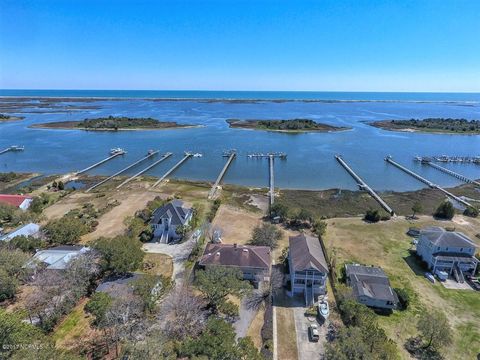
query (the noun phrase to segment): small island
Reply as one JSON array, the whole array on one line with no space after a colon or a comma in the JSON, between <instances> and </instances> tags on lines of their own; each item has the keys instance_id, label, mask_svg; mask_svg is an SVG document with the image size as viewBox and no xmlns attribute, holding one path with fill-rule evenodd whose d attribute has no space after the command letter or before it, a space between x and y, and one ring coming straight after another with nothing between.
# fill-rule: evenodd
<instances>
[{"instance_id":1,"label":"small island","mask_svg":"<svg viewBox=\"0 0 480 360\"><path fill-rule=\"evenodd\" d=\"M351 128L342 127L338 127L321 123L318 123L310 119L301 119L279 120L254 120L226 119L227 122L231 128L237 128L272 131L285 132L328 132L348 130Z\"/></svg>"},{"instance_id":2,"label":"small island","mask_svg":"<svg viewBox=\"0 0 480 360\"><path fill-rule=\"evenodd\" d=\"M24 117L12 116L0 113L0 122L15 121L24 119Z\"/></svg>"},{"instance_id":3,"label":"small island","mask_svg":"<svg viewBox=\"0 0 480 360\"><path fill-rule=\"evenodd\" d=\"M161 121L151 118L141 118L119 117L110 116L104 118L86 119L79 121L67 121L35 124L30 127L34 128L57 129L74 129L92 131L108 131L131 130L156 130L182 128L187 128L196 127L196 125L191 125L179 124L176 122L171 122Z\"/></svg>"},{"instance_id":4,"label":"small island","mask_svg":"<svg viewBox=\"0 0 480 360\"><path fill-rule=\"evenodd\" d=\"M480 134L480 120L455 119L449 118L427 118L422 120L418 119L402 120L387 120L371 122L368 124L385 130L395 131L414 132L436 133L451 134Z\"/></svg>"}]
</instances>

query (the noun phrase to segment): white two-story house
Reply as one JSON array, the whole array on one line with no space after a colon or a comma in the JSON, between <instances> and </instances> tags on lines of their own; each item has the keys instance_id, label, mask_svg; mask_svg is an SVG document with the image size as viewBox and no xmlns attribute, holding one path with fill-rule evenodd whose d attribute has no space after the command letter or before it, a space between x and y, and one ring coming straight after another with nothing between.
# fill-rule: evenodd
<instances>
[{"instance_id":1,"label":"white two-story house","mask_svg":"<svg viewBox=\"0 0 480 360\"><path fill-rule=\"evenodd\" d=\"M457 280L461 279L463 281L463 274L474 274L479 262L475 257L476 245L463 233L452 231L448 231L439 227L429 227L421 230L417 246L416 251L423 261L427 263L428 267L434 274L438 271L444 271L451 275L453 274Z\"/></svg>"},{"instance_id":2,"label":"white two-story house","mask_svg":"<svg viewBox=\"0 0 480 360\"><path fill-rule=\"evenodd\" d=\"M153 229L154 240L160 243L169 243L181 238L181 235L177 234L177 227L188 225L193 215L192 209L183 207L183 203L178 200L173 200L154 211L152 219L150 223Z\"/></svg>"},{"instance_id":3,"label":"white two-story house","mask_svg":"<svg viewBox=\"0 0 480 360\"><path fill-rule=\"evenodd\" d=\"M300 235L289 238L289 252L288 257L290 274L291 290L291 295L300 294L304 295L306 306L312 305L315 300L315 296L326 294L326 288L328 272L328 266L322 248L318 239L301 233Z\"/></svg>"}]
</instances>

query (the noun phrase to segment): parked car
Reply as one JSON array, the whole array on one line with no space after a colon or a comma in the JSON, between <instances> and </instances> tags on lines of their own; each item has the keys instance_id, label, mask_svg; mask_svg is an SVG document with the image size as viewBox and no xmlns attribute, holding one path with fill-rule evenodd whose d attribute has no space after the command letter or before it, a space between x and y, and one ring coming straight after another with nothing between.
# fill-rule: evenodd
<instances>
[{"instance_id":1,"label":"parked car","mask_svg":"<svg viewBox=\"0 0 480 360\"><path fill-rule=\"evenodd\" d=\"M319 340L319 335L318 326L315 324L313 324L309 326L308 331L310 341L314 342L318 342Z\"/></svg>"},{"instance_id":2,"label":"parked car","mask_svg":"<svg viewBox=\"0 0 480 360\"><path fill-rule=\"evenodd\" d=\"M479 291L480 291L480 280L472 276L467 276L467 282L474 290Z\"/></svg>"}]
</instances>

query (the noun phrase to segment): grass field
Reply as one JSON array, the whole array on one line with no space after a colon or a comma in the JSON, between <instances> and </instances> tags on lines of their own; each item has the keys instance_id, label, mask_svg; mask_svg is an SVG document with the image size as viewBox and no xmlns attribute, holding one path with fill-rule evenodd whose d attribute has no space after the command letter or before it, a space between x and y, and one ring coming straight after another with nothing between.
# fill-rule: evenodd
<instances>
[{"instance_id":1,"label":"grass field","mask_svg":"<svg viewBox=\"0 0 480 360\"><path fill-rule=\"evenodd\" d=\"M84 307L88 300L89 299L85 298L77 304L77 305L56 327L52 336L55 341L57 347L65 349L75 349L79 344L79 342L84 342L94 331L90 326L90 319L84 311Z\"/></svg>"},{"instance_id":2,"label":"grass field","mask_svg":"<svg viewBox=\"0 0 480 360\"><path fill-rule=\"evenodd\" d=\"M454 332L454 344L445 350L445 357L449 359L474 359L480 346L480 293L467 290L449 290L438 282L432 284L424 278L424 270L416 257L409 252L411 239L405 234L410 226L422 227L430 225L447 226L454 226L458 230L465 233L478 243L479 239L474 236L480 224L478 219L460 217L454 221L436 221L429 217L422 217L418 221L412 222L399 218L390 221L373 224L368 224L357 218L338 218L328 220L328 226L325 240L328 251L336 257L338 269L345 261L354 261L363 264L381 266L388 274L393 287L401 287L409 289L414 295L408 310L401 312L396 310L391 316L379 316L379 322L385 329L390 337L396 342L404 358L408 358L408 353L403 349L403 345L408 338L417 334L415 325L418 315L426 309L435 308L442 311L447 315Z\"/></svg>"},{"instance_id":3,"label":"grass field","mask_svg":"<svg viewBox=\"0 0 480 360\"><path fill-rule=\"evenodd\" d=\"M307 209L316 217L325 217L330 218L339 217L362 216L369 208L382 210L380 206L370 195L365 192L333 189L321 191L297 190L280 190L280 196L277 201L285 204L292 209ZM422 214L431 215L442 201L446 198L444 194L438 190L431 189L427 188L416 191L404 192L386 192L380 194L386 202L398 215L411 215L412 211L411 208L417 202L421 202L423 209ZM466 196L476 199L480 198L478 191L471 184L465 184L448 190L458 196Z\"/></svg>"}]
</instances>

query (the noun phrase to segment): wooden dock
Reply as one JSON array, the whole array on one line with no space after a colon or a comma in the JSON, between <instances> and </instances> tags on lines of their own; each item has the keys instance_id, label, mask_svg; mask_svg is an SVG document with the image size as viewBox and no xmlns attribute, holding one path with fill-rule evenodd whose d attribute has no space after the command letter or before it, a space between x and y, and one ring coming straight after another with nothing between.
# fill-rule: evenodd
<instances>
[{"instance_id":1,"label":"wooden dock","mask_svg":"<svg viewBox=\"0 0 480 360\"><path fill-rule=\"evenodd\" d=\"M137 165L159 153L158 149L149 153L144 157L140 159L132 164L120 170L109 177L95 184L86 190L86 192L89 192L94 189L98 187L111 180L117 176L123 173Z\"/></svg>"},{"instance_id":2,"label":"wooden dock","mask_svg":"<svg viewBox=\"0 0 480 360\"><path fill-rule=\"evenodd\" d=\"M228 159L220 173L217 178L209 193L208 198L209 199L213 199L215 196L219 187L220 182L223 178L228 168L236 156L236 152L235 151L231 151L229 155Z\"/></svg>"},{"instance_id":3,"label":"wooden dock","mask_svg":"<svg viewBox=\"0 0 480 360\"><path fill-rule=\"evenodd\" d=\"M354 179L361 190L366 190L380 205L380 206L392 216L395 216L395 212L365 181L351 169L347 163L343 159L341 155L335 155L336 160L342 165L345 169Z\"/></svg>"},{"instance_id":4,"label":"wooden dock","mask_svg":"<svg viewBox=\"0 0 480 360\"><path fill-rule=\"evenodd\" d=\"M466 183L470 183L480 187L480 183L463 175L443 167L437 164L430 162L422 162L422 164L425 164L430 166L436 169L454 177Z\"/></svg>"},{"instance_id":5,"label":"wooden dock","mask_svg":"<svg viewBox=\"0 0 480 360\"><path fill-rule=\"evenodd\" d=\"M23 151L24 149L24 147L22 146L11 146L1 150L0 151L0 155L11 151Z\"/></svg>"},{"instance_id":6,"label":"wooden dock","mask_svg":"<svg viewBox=\"0 0 480 360\"><path fill-rule=\"evenodd\" d=\"M269 154L269 201L270 207L273 206L274 202L274 198L275 194L274 189L274 160L275 156L271 154L270 156Z\"/></svg>"},{"instance_id":7,"label":"wooden dock","mask_svg":"<svg viewBox=\"0 0 480 360\"><path fill-rule=\"evenodd\" d=\"M447 196L453 199L459 203L467 207L474 207L470 203L455 195L444 189L438 185L433 183L427 179L414 172L394 161L391 156L387 156L384 160L391 164L410 175L413 177L429 186L430 188L437 189L443 192Z\"/></svg>"},{"instance_id":8,"label":"wooden dock","mask_svg":"<svg viewBox=\"0 0 480 360\"><path fill-rule=\"evenodd\" d=\"M106 162L113 159L118 156L123 155L126 153L124 152L118 152L114 154L92 165L86 168L75 173L75 175L79 175L88 171L96 167L97 167Z\"/></svg>"},{"instance_id":9,"label":"wooden dock","mask_svg":"<svg viewBox=\"0 0 480 360\"><path fill-rule=\"evenodd\" d=\"M138 172L129 178L124 181L119 185L115 188L117 189L121 188L121 187L130 182L139 176L143 174L157 165L172 155L172 153L168 152L162 156L162 158L156 161L144 169Z\"/></svg>"},{"instance_id":10,"label":"wooden dock","mask_svg":"<svg viewBox=\"0 0 480 360\"><path fill-rule=\"evenodd\" d=\"M170 169L157 181L152 185L152 188L155 187L163 181L172 173L179 167L188 159L192 157L194 155L191 153L186 153L184 157Z\"/></svg>"}]
</instances>

